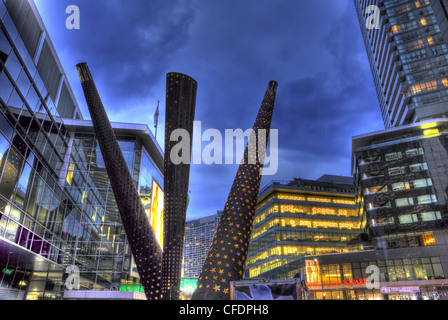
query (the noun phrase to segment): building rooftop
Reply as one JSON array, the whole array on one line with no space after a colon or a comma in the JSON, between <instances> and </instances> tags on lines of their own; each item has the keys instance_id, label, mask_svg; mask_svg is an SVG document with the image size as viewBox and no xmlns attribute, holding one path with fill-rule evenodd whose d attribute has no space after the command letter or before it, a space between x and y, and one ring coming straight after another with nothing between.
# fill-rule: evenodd
<instances>
[{"instance_id":1,"label":"building rooftop","mask_svg":"<svg viewBox=\"0 0 448 320\"><path fill-rule=\"evenodd\" d=\"M325 174L319 178L315 181L327 182L331 183L346 184L353 184L353 177L331 175Z\"/></svg>"},{"instance_id":2,"label":"building rooftop","mask_svg":"<svg viewBox=\"0 0 448 320\"><path fill-rule=\"evenodd\" d=\"M290 181L272 181L261 189L259 193L259 201L270 190L276 188L288 189L293 190L315 190L327 192L348 193L354 193L354 182L353 177L330 175L325 174L316 180L311 180L298 178L294 178Z\"/></svg>"},{"instance_id":3,"label":"building rooftop","mask_svg":"<svg viewBox=\"0 0 448 320\"><path fill-rule=\"evenodd\" d=\"M114 130L115 134L120 135L133 135L138 137L143 145L150 154L152 158L161 172L163 172L164 164L164 153L155 138L147 124L124 123L118 122L111 122L111 125ZM94 133L93 124L91 120L67 119L63 119L64 124L67 129L76 132L90 132Z\"/></svg>"}]
</instances>

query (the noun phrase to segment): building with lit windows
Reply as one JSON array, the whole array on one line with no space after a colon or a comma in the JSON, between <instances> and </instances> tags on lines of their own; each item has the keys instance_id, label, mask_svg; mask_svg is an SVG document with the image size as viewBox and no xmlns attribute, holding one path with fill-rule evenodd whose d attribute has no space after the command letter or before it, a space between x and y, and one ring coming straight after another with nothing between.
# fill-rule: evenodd
<instances>
[{"instance_id":1,"label":"building with lit windows","mask_svg":"<svg viewBox=\"0 0 448 320\"><path fill-rule=\"evenodd\" d=\"M448 176L447 147L448 121L444 119L433 120L353 137L353 168L356 179L357 190L360 200L360 205L365 223L365 230L369 233L375 248L384 249L406 246L426 246L434 244L436 240L433 233L438 230L444 229L447 217L447 192Z\"/></svg>"},{"instance_id":2,"label":"building with lit windows","mask_svg":"<svg viewBox=\"0 0 448 320\"><path fill-rule=\"evenodd\" d=\"M448 233L446 227L448 216L447 204L448 194L448 119L437 119L398 127L353 137L353 161L352 168L355 179L357 205L361 216L361 234L349 241L348 245L358 245L364 249L357 252L313 255L303 257L264 274L264 276L279 279L291 278L299 274L304 274L313 299L354 299L358 300L371 299L379 300L404 299L448 299ZM366 280L372 274L366 270L368 266L376 266L379 270L379 287L371 289L367 288Z\"/></svg>"},{"instance_id":3,"label":"building with lit windows","mask_svg":"<svg viewBox=\"0 0 448 320\"><path fill-rule=\"evenodd\" d=\"M84 218L81 224L89 232L77 235L76 242L77 248L75 252L75 256L82 280L80 290L65 291L64 298L69 299L74 299L79 297L98 298L108 297L109 292L92 292L96 291L125 291L125 296L130 292L135 292L136 298L144 298L143 289L136 290L139 283L139 276L128 244L118 208L108 176L98 142L95 138L94 130L91 121L72 119L64 119L64 124L71 135L70 146L70 161L65 163L66 170L62 174L66 176L65 183L65 190L79 207ZM161 168L163 168L163 154L146 124L112 123L117 139L149 220L154 230L159 243L163 244L163 179Z\"/></svg>"},{"instance_id":4,"label":"building with lit windows","mask_svg":"<svg viewBox=\"0 0 448 320\"><path fill-rule=\"evenodd\" d=\"M139 277L134 266L124 230L91 122L83 118L49 36L32 0L1 0L0 6L0 299L25 299L29 300L98 298L105 299L146 299L139 285ZM111 123L125 159L155 232L161 242L163 202L163 153L147 125ZM76 266L80 273L79 290L69 290L66 285L69 275L66 271L68 266Z\"/></svg>"},{"instance_id":5,"label":"building with lit windows","mask_svg":"<svg viewBox=\"0 0 448 320\"><path fill-rule=\"evenodd\" d=\"M447 202L448 196L448 119L434 119L353 137L353 161L352 168L355 179L357 203L362 216L363 236L352 239L352 243L360 242L369 243L371 250L366 250L355 253L308 257L300 270L306 275L315 298L322 299L322 293L331 299L420 300L448 300L448 233L446 227L448 216ZM367 289L365 282L370 275L367 266L375 266L379 268L379 285L377 289ZM310 281L310 273L315 274L314 281Z\"/></svg>"},{"instance_id":6,"label":"building with lit windows","mask_svg":"<svg viewBox=\"0 0 448 320\"><path fill-rule=\"evenodd\" d=\"M193 220L186 221L183 260L184 258L183 267L183 271L182 278L199 278L200 273L215 233L222 211L218 211L217 214Z\"/></svg>"},{"instance_id":7,"label":"building with lit windows","mask_svg":"<svg viewBox=\"0 0 448 320\"><path fill-rule=\"evenodd\" d=\"M367 299L371 300L396 299L447 299L448 249L448 236L446 231L448 187L447 137L448 93L448 53L446 43L448 13L445 0L393 0L377 1L354 0L386 130L355 136L352 140L352 173L354 177L356 207L360 220L360 233L347 243L348 247L356 246L362 250L352 252L319 254L299 257L295 260L264 273L265 278L285 279L300 276L305 278L313 299ZM377 267L379 271L379 285L376 289L367 287L368 267ZM372 14L367 8L372 5L379 7L379 20L370 25Z\"/></svg>"},{"instance_id":8,"label":"building with lit windows","mask_svg":"<svg viewBox=\"0 0 448 320\"><path fill-rule=\"evenodd\" d=\"M376 1L354 0L355 5L370 65L384 123L386 128L417 122L421 120L446 116L448 112L448 52L444 34L447 30L441 30L433 8L429 0L394 0ZM380 13L379 30L370 24L373 13L367 12L367 8L372 5L379 6ZM433 4L441 1L435 0Z\"/></svg>"},{"instance_id":9,"label":"building with lit windows","mask_svg":"<svg viewBox=\"0 0 448 320\"><path fill-rule=\"evenodd\" d=\"M217 214L197 219L186 221L184 246L183 255L183 263L181 285L181 299L190 299L197 286L197 282L201 271L210 248L210 246L216 231L222 211L218 211Z\"/></svg>"},{"instance_id":10,"label":"building with lit windows","mask_svg":"<svg viewBox=\"0 0 448 320\"><path fill-rule=\"evenodd\" d=\"M360 226L360 217L356 206L353 179L348 177L325 175L316 180L309 180L295 179L286 183L274 182L263 189L260 193L251 238L245 273L245 278L266 278L266 273L272 270L295 260L302 256L322 253L341 252L356 250L356 247L347 248L347 243L359 234Z\"/></svg>"}]
</instances>

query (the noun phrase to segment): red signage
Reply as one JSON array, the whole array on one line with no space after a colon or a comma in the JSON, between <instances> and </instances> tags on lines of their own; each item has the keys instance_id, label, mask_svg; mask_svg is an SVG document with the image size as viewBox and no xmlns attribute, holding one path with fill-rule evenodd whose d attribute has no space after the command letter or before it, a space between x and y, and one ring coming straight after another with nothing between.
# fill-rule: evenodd
<instances>
[{"instance_id":1,"label":"red signage","mask_svg":"<svg viewBox=\"0 0 448 320\"><path fill-rule=\"evenodd\" d=\"M368 279L353 279L351 280L345 280L325 281L324 280L323 285L328 286L339 286L341 285L346 286L361 285L366 284L367 280ZM309 286L319 286L322 285L318 282L311 282L313 283L307 282L306 285Z\"/></svg>"}]
</instances>

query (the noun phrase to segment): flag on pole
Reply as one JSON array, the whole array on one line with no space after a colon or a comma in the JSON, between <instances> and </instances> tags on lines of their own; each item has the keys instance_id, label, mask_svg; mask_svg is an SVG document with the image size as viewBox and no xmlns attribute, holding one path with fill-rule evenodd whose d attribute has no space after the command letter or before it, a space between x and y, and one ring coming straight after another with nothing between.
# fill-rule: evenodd
<instances>
[{"instance_id":1,"label":"flag on pole","mask_svg":"<svg viewBox=\"0 0 448 320\"><path fill-rule=\"evenodd\" d=\"M157 137L157 128L158 124L159 110L159 100L158 103L155 114L154 115L154 119L155 133L155 137Z\"/></svg>"},{"instance_id":2,"label":"flag on pole","mask_svg":"<svg viewBox=\"0 0 448 320\"><path fill-rule=\"evenodd\" d=\"M158 125L159 109L159 102L158 100L158 105L156 109L156 111L154 117L154 125L156 129Z\"/></svg>"}]
</instances>

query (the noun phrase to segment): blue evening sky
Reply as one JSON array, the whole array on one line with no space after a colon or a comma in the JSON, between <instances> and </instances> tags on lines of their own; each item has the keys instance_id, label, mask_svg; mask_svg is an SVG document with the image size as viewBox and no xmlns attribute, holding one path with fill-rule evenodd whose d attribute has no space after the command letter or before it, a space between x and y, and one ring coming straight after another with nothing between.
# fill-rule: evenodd
<instances>
[{"instance_id":1,"label":"blue evening sky","mask_svg":"<svg viewBox=\"0 0 448 320\"><path fill-rule=\"evenodd\" d=\"M171 72L182 72L198 80L198 91L195 121L201 121L202 132L208 129L247 129L252 127L269 80L276 80L279 84L271 129L279 129L279 168L276 176L263 176L261 188L273 180L289 181L293 178L316 179L325 174L350 175L351 145L352 136L383 129L379 106L354 6L352 0L318 0L308 1L274 0L225 0L150 0L34 0L38 8L70 82L85 119L90 119L75 66L78 62L87 62L111 121L147 124L154 131L154 110L160 99L160 113L157 140L163 149L166 73ZM201 165L191 165L190 186L190 203L187 214L187 220L213 214L224 208L238 165ZM80 10L80 30L69 30L64 26L68 16L65 12L68 5L77 5ZM202 148L209 144L204 140Z\"/></svg>"}]
</instances>

